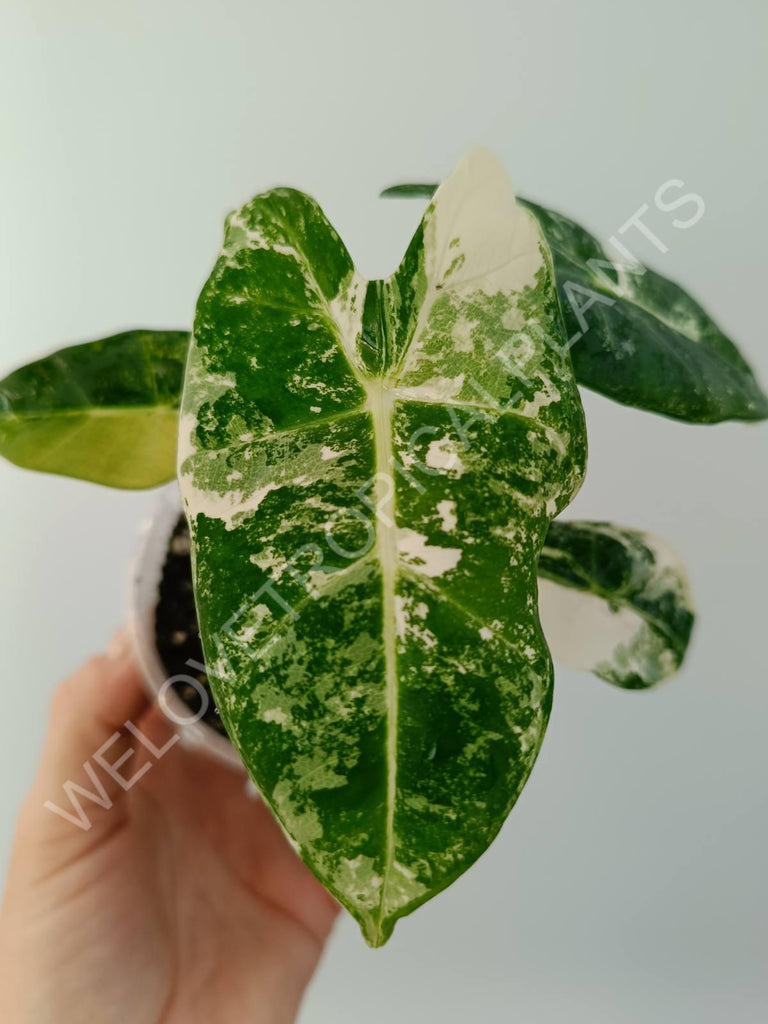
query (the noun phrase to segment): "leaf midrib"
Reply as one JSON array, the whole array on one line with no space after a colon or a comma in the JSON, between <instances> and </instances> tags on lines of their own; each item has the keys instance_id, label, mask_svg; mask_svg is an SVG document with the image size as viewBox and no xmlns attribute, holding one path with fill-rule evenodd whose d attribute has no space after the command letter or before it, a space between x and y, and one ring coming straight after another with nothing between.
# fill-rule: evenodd
<instances>
[{"instance_id":1,"label":"leaf midrib","mask_svg":"<svg viewBox=\"0 0 768 1024\"><path fill-rule=\"evenodd\" d=\"M0 421L27 420L48 420L52 419L82 416L108 417L114 415L122 416L137 413L154 413L160 411L178 411L178 403L165 403L148 405L105 405L76 407L65 409L53 409L48 411L18 412L7 410L0 410Z\"/></svg>"},{"instance_id":2,"label":"leaf midrib","mask_svg":"<svg viewBox=\"0 0 768 1024\"><path fill-rule=\"evenodd\" d=\"M387 903L387 890L395 853L395 800L397 788L397 759L398 683L396 661L396 605L395 582L398 566L397 530L395 512L392 435L392 419L396 395L389 376L366 374L360 364L355 347L362 318L362 308L359 312L354 338L346 337L343 326L334 316L331 303L327 301L304 252L298 247L310 283L324 307L331 323L335 325L340 348L352 374L365 393L367 400L364 407L370 413L375 445L375 480L376 552L380 562L382 578L382 634L384 653L387 732L386 760L387 766L387 803L386 812L384 862L377 920L378 937L381 938ZM357 282L354 270L351 280L345 283L347 290ZM419 327L418 323L409 344Z\"/></svg>"},{"instance_id":3,"label":"leaf midrib","mask_svg":"<svg viewBox=\"0 0 768 1024\"><path fill-rule=\"evenodd\" d=\"M385 697L387 713L387 812L385 828L385 843L381 893L378 909L378 926L380 932L385 913L388 885L395 856L395 821L398 749L397 740L399 702L397 667L396 579L399 566L394 478L393 474L392 419L396 395L388 386L388 380L380 378L366 386L375 442L375 483L376 551L381 569L382 589L382 632L385 674Z\"/></svg>"}]
</instances>

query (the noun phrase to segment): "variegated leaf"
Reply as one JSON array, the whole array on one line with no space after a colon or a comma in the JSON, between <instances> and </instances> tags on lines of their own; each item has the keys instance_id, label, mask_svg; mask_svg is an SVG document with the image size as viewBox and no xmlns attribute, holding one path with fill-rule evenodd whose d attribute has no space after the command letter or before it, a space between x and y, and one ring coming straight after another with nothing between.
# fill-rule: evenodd
<instances>
[{"instance_id":1,"label":"variegated leaf","mask_svg":"<svg viewBox=\"0 0 768 1024\"><path fill-rule=\"evenodd\" d=\"M711 423L726 420L762 420L768 417L768 399L738 349L694 298L678 285L640 263L631 264L604 249L592 235L569 218L529 202L543 230L552 251L568 335L572 341L572 361L579 382L617 401L690 422Z\"/></svg>"},{"instance_id":2,"label":"variegated leaf","mask_svg":"<svg viewBox=\"0 0 768 1024\"><path fill-rule=\"evenodd\" d=\"M693 608L687 576L681 560L664 542L646 533L606 523L579 521L552 522L539 562L541 621L554 659L572 668L590 670L605 680L627 689L648 688L676 673L685 655L694 622Z\"/></svg>"},{"instance_id":3,"label":"variegated leaf","mask_svg":"<svg viewBox=\"0 0 768 1024\"><path fill-rule=\"evenodd\" d=\"M189 332L136 330L60 350L12 373L0 382L0 455L22 467L74 477L114 487L134 489L156 486L175 477L178 411L184 367L189 344Z\"/></svg>"},{"instance_id":4,"label":"variegated leaf","mask_svg":"<svg viewBox=\"0 0 768 1024\"><path fill-rule=\"evenodd\" d=\"M221 717L254 780L306 863L357 919L369 944L382 945L399 919L452 882L488 847L527 780L544 733L551 702L553 670L538 622L536 564L551 519L570 501L583 476L586 446L582 411L568 358L561 350L562 328L549 254L535 221L518 206L501 166L488 153L474 152L439 190L396 273L389 280L364 282L318 205L304 194L280 188L259 196L228 219L223 251L199 300L182 407L179 478L192 532L196 595L206 656Z\"/></svg>"},{"instance_id":5,"label":"variegated leaf","mask_svg":"<svg viewBox=\"0 0 768 1024\"><path fill-rule=\"evenodd\" d=\"M744 357L697 301L681 287L638 262L631 264L615 253L612 257L595 238L576 222L537 203L519 199L537 217L552 254L577 381L621 403L693 423L711 423L727 420L763 420L768 418L768 400ZM429 197L437 186L426 184L404 184L383 190L382 197Z\"/></svg>"}]
</instances>

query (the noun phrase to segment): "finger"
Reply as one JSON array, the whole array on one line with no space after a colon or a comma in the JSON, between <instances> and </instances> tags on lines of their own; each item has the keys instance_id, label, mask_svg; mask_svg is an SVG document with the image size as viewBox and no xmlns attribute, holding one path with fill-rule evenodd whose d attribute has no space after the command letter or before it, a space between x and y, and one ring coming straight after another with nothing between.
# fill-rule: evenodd
<instances>
[{"instance_id":1,"label":"finger","mask_svg":"<svg viewBox=\"0 0 768 1024\"><path fill-rule=\"evenodd\" d=\"M140 759L125 724L142 716L149 703L140 671L133 657L130 634L124 629L116 636L106 654L93 658L58 688L53 700L50 723L37 777L28 801L33 811L38 808L38 830L53 839L58 835L92 837L97 828L115 824L115 809L128 789L131 776L141 770Z\"/></svg>"}]
</instances>

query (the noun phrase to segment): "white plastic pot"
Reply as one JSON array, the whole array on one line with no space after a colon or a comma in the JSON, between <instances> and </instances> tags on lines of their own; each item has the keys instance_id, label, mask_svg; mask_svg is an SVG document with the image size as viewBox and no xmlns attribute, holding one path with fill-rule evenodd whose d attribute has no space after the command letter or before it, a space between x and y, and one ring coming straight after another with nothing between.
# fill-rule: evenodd
<instances>
[{"instance_id":1,"label":"white plastic pot","mask_svg":"<svg viewBox=\"0 0 768 1024\"><path fill-rule=\"evenodd\" d=\"M197 718L168 683L168 674L160 658L155 641L155 616L163 570L171 536L182 509L176 482L161 489L154 511L142 526L137 554L130 580L129 603L129 620L133 635L136 655L143 672L149 693L158 703L166 716L177 728L182 741L186 745L197 748L232 768L244 773L245 769L239 756L228 739ZM194 677L195 671L190 668L190 675Z\"/></svg>"}]
</instances>

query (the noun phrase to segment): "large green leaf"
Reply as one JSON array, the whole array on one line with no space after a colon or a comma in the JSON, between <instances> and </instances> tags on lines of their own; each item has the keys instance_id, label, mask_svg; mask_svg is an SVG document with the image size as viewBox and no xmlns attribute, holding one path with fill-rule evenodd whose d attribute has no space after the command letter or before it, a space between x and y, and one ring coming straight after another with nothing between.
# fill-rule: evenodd
<instances>
[{"instance_id":1,"label":"large green leaf","mask_svg":"<svg viewBox=\"0 0 768 1024\"><path fill-rule=\"evenodd\" d=\"M552 522L539 562L541 620L554 658L570 667L589 670L622 688L647 688L676 673L686 652L694 620L690 590L684 566L676 554L662 541L648 534L607 523L580 521Z\"/></svg>"},{"instance_id":2,"label":"large green leaf","mask_svg":"<svg viewBox=\"0 0 768 1024\"><path fill-rule=\"evenodd\" d=\"M179 478L192 532L196 598L215 697L228 731L261 792L310 868L358 920L369 944L382 945L397 920L452 882L487 848L522 789L542 741L551 703L553 669L538 621L536 564L551 518L568 503L582 479L586 451L583 415L569 360L545 340L563 336L549 253L534 220L518 206L502 168L488 153L474 152L438 191L397 272L386 281L364 281L315 201L300 193L280 188L259 196L228 219L223 251L199 300L182 407Z\"/></svg>"},{"instance_id":3,"label":"large green leaf","mask_svg":"<svg viewBox=\"0 0 768 1024\"><path fill-rule=\"evenodd\" d=\"M570 219L532 203L527 204L538 219L552 251L569 339L576 339L571 351L575 371L579 382L620 402L686 421L708 423L731 419L758 420L768 418L768 398L761 390L749 366L736 347L698 303L681 287L641 264L613 263L609 254L594 237Z\"/></svg>"},{"instance_id":4,"label":"large green leaf","mask_svg":"<svg viewBox=\"0 0 768 1024\"><path fill-rule=\"evenodd\" d=\"M120 488L143 488L155 486L174 478L179 401L185 361L189 345L189 332L135 330L61 350L11 373L0 384L0 454L21 467L70 476Z\"/></svg>"},{"instance_id":5,"label":"large green leaf","mask_svg":"<svg viewBox=\"0 0 768 1024\"><path fill-rule=\"evenodd\" d=\"M679 286L649 268L610 256L597 239L574 221L539 204L520 199L537 218L551 250L576 376L580 383L622 403L693 423L711 423L726 420L761 420L768 417L768 399L738 349L697 302ZM436 185L407 184L384 189L383 196L415 197L432 195Z\"/></svg>"}]
</instances>

